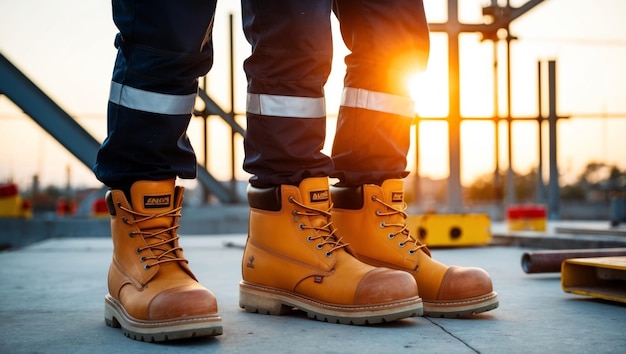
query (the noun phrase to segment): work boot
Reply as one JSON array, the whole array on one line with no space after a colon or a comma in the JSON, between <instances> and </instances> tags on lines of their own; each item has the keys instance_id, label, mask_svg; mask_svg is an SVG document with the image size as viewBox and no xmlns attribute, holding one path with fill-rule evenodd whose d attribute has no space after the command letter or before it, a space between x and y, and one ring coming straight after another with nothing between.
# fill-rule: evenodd
<instances>
[{"instance_id":1,"label":"work boot","mask_svg":"<svg viewBox=\"0 0 626 354\"><path fill-rule=\"evenodd\" d=\"M133 184L130 190L130 204L123 190L108 191L105 198L111 217L111 226L114 249L108 277L108 293L105 298L105 323L112 327L121 327L125 335L133 339L145 341L161 341L204 336L222 335L222 324L214 294L200 284L191 271L180 247L177 232L183 197L183 188L174 186L174 179L165 181L140 181Z\"/></svg>"},{"instance_id":2,"label":"work boot","mask_svg":"<svg viewBox=\"0 0 626 354\"><path fill-rule=\"evenodd\" d=\"M367 265L357 260L349 252L348 245L336 235L330 219L330 207L328 178L307 178L298 186L286 185L270 188L259 188L249 187L250 220L249 233L242 261L243 279L240 283L240 306L248 312L276 315L285 314L294 309L305 311L309 318L335 323L360 325L386 322L422 314L422 304L415 281L408 273Z\"/></svg>"},{"instance_id":3,"label":"work boot","mask_svg":"<svg viewBox=\"0 0 626 354\"><path fill-rule=\"evenodd\" d=\"M406 205L403 200L404 189L402 179L392 179L384 182L381 186L368 184L357 187L331 187L333 204L332 218L337 230L351 246L359 260L372 265L407 271L414 276L419 287L419 294L423 300L424 316L456 318L487 311L498 308L498 298L492 287L492 282L487 272L479 268L470 268L455 266L447 266L433 259L427 247L410 234L406 226Z\"/></svg>"}]
</instances>

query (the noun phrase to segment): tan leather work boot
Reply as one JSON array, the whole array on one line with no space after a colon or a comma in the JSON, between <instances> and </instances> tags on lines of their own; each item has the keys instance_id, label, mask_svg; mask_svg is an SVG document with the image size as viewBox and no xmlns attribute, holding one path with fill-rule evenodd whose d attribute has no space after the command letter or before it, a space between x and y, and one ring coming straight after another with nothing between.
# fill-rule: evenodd
<instances>
[{"instance_id":1,"label":"tan leather work boot","mask_svg":"<svg viewBox=\"0 0 626 354\"><path fill-rule=\"evenodd\" d=\"M333 204L332 218L337 230L350 244L357 258L366 263L373 265L405 270L414 276L419 287L419 293L423 300L424 315L432 317L464 317L498 308L498 298L492 287L492 282L487 272L479 268L469 268L454 266L447 266L433 259L425 245L411 235L406 227L406 205L403 200L403 181L399 179L386 180L382 185L365 185L358 187L331 187Z\"/></svg>"},{"instance_id":2,"label":"tan leather work boot","mask_svg":"<svg viewBox=\"0 0 626 354\"><path fill-rule=\"evenodd\" d=\"M348 251L348 247L335 233L330 218L328 178L307 178L299 186L283 185L279 187L262 189L248 187L248 198L250 206L250 229L242 261L243 279L240 283L240 306L249 312L277 315L288 313L292 308L306 312L309 318L335 323L363 325L390 321L422 314L422 304L415 281L410 275L404 272L366 265L353 257Z\"/></svg>"},{"instance_id":3,"label":"tan leather work boot","mask_svg":"<svg viewBox=\"0 0 626 354\"><path fill-rule=\"evenodd\" d=\"M190 269L180 247L177 232L183 196L183 187L174 187L175 179L164 181L140 181L133 184L130 191L132 204L128 202L123 190L114 190L107 192L106 199L111 217L111 226L114 251L108 277L109 294L105 296L105 323L113 327L121 327L125 335L133 339L147 341L161 341L203 336L213 336L222 334L222 325L215 296L198 282Z\"/></svg>"}]
</instances>

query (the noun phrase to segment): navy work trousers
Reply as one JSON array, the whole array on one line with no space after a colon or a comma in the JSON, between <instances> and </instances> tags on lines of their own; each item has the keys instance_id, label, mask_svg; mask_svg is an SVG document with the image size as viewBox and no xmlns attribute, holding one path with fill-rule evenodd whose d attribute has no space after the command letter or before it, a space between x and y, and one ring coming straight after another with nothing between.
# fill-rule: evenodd
<instances>
[{"instance_id":1,"label":"navy work trousers","mask_svg":"<svg viewBox=\"0 0 626 354\"><path fill-rule=\"evenodd\" d=\"M198 89L197 79L209 71L213 62L212 29L216 0L113 0L113 17L119 32L115 40L118 53L113 73L111 95L108 108L108 134L99 151L94 171L98 179L112 188L125 188L136 180L159 180L177 177L194 178L196 174L196 159L186 133L193 105L189 99ZM383 2L374 0L322 0L312 1L290 0L241 0L244 32L253 52L244 64L250 95L287 96L316 99L324 97L324 86L331 69L332 49L330 18L333 11L339 20L343 39L351 53L346 57L347 71L344 84L348 87L408 97L404 80L410 73L425 69L429 48L428 29L421 0L392 0ZM408 150L410 119L393 114L352 107L341 107L332 158L321 153L325 137L325 120L324 116L303 118L286 114L271 114L247 110L244 169L252 174L251 184L261 186L299 183L304 177L336 175L345 184L377 183L387 178L406 176L406 154Z\"/></svg>"}]
</instances>

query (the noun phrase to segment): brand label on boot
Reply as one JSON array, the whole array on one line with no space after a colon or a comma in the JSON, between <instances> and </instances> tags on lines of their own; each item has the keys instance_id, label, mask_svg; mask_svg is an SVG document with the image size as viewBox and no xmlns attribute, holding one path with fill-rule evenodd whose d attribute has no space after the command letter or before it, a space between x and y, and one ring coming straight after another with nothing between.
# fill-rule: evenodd
<instances>
[{"instance_id":1,"label":"brand label on boot","mask_svg":"<svg viewBox=\"0 0 626 354\"><path fill-rule=\"evenodd\" d=\"M170 205L171 195L158 195L156 196L144 196L144 208L148 209L155 208L163 208L170 207Z\"/></svg>"},{"instance_id":2,"label":"brand label on boot","mask_svg":"<svg viewBox=\"0 0 626 354\"><path fill-rule=\"evenodd\" d=\"M329 191L327 190L320 190L316 191L310 191L309 194L310 201L313 203L316 202L328 202L329 198Z\"/></svg>"},{"instance_id":3,"label":"brand label on boot","mask_svg":"<svg viewBox=\"0 0 626 354\"><path fill-rule=\"evenodd\" d=\"M247 263L247 267L250 268L255 268L254 264L255 258L254 256L250 256Z\"/></svg>"},{"instance_id":4,"label":"brand label on boot","mask_svg":"<svg viewBox=\"0 0 626 354\"><path fill-rule=\"evenodd\" d=\"M392 199L392 203L399 203L403 202L403 192L392 192L391 199Z\"/></svg>"}]
</instances>

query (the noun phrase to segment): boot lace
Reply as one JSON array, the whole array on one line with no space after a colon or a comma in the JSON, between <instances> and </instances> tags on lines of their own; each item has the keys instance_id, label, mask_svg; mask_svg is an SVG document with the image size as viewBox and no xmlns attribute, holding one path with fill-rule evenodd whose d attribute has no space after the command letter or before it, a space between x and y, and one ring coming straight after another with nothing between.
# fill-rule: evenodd
<instances>
[{"instance_id":1,"label":"boot lace","mask_svg":"<svg viewBox=\"0 0 626 354\"><path fill-rule=\"evenodd\" d=\"M379 210L375 211L377 216L392 216L397 215L401 216L402 223L387 223L383 221L379 224L381 228L393 228L398 230L392 231L388 234L388 239L393 239L399 235L404 237L404 240L399 242L399 247L404 247L408 244L413 246L409 250L409 254L415 254L418 250L423 249L425 253L430 254L426 245L412 236L404 221L408 216L405 211L408 206L404 202L402 208L398 208L385 202L376 196L372 196L372 200L381 204L385 207L383 211Z\"/></svg>"},{"instance_id":2,"label":"boot lace","mask_svg":"<svg viewBox=\"0 0 626 354\"><path fill-rule=\"evenodd\" d=\"M142 256L139 261L146 263L144 267L145 270L157 265L169 262L187 261L186 259L178 256L177 251L182 251L181 247L177 246L179 237L175 230L179 228L178 222L174 225L166 228L144 230L139 227L139 231L131 231L129 234L130 237L142 236L147 245L138 247L134 250L139 254L146 250L151 250L150 255ZM134 219L130 219L124 216L122 218L123 222L129 225L140 224L143 222L163 217L181 217L181 212L182 207L178 207L164 213L152 214L147 214L141 213L118 204L120 209L133 215Z\"/></svg>"},{"instance_id":3,"label":"boot lace","mask_svg":"<svg viewBox=\"0 0 626 354\"><path fill-rule=\"evenodd\" d=\"M322 250L325 245L329 245L330 249L325 254L326 257L331 257L333 252L337 250L348 246L349 244L342 241L342 238L335 235L336 230L332 225L332 221L330 221L332 204L327 211L313 208L297 201L294 197L290 197L288 201L304 209L304 211L294 209L292 213L294 216L319 217L323 217L326 222L325 224L320 226L300 224L299 225L299 230L314 230L315 232L311 235L307 236L307 241L312 242L318 240L317 249Z\"/></svg>"}]
</instances>

